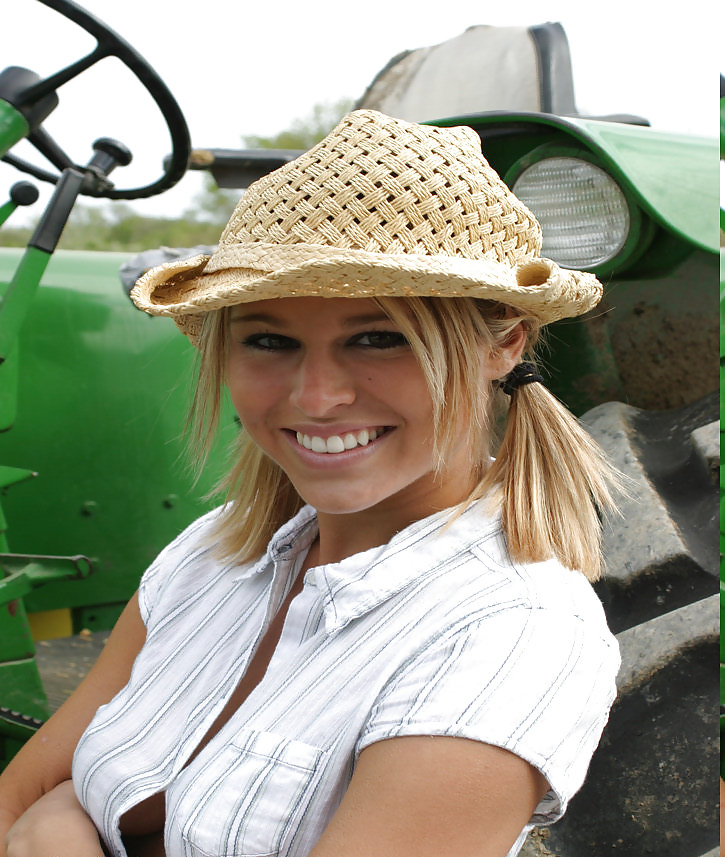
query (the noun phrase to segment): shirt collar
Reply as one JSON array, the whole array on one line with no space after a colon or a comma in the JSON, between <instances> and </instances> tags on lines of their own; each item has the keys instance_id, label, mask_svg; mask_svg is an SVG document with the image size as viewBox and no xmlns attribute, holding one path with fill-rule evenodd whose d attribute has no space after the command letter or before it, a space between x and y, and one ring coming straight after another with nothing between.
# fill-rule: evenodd
<instances>
[{"instance_id":1,"label":"shirt collar","mask_svg":"<svg viewBox=\"0 0 725 857\"><path fill-rule=\"evenodd\" d=\"M314 567L307 572L307 583L316 587L322 596L327 633L338 630L463 552L498 528L498 519L485 512L483 500L478 500L455 517L452 509L444 510L414 523L395 535L389 543L354 555L339 562ZM278 532L270 544L262 570L272 563L277 569L308 549L317 534L317 519L313 508L306 506Z\"/></svg>"},{"instance_id":2,"label":"shirt collar","mask_svg":"<svg viewBox=\"0 0 725 857\"><path fill-rule=\"evenodd\" d=\"M278 566L285 566L294 565L296 559L303 551L306 553L317 535L317 520L315 510L309 506L304 506L297 514L286 523L273 535L265 553L256 560L237 568L235 578L239 580L247 579L257 574L263 574L267 572L276 572Z\"/></svg>"}]
</instances>

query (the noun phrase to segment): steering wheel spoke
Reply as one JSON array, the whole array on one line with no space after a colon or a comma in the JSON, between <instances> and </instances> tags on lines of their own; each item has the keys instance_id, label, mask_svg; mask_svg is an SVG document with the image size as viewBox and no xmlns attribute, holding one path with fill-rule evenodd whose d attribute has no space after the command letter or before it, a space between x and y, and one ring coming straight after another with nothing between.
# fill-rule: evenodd
<instances>
[{"instance_id":1,"label":"steering wheel spoke","mask_svg":"<svg viewBox=\"0 0 725 857\"><path fill-rule=\"evenodd\" d=\"M20 95L17 106L21 107L31 103L56 90L94 65L112 53L110 47L99 44L94 51L63 69L31 86Z\"/></svg>"},{"instance_id":2,"label":"steering wheel spoke","mask_svg":"<svg viewBox=\"0 0 725 857\"><path fill-rule=\"evenodd\" d=\"M75 165L72 160L49 134L42 128L38 128L27 137L28 141L51 163L61 172L65 169Z\"/></svg>"}]
</instances>

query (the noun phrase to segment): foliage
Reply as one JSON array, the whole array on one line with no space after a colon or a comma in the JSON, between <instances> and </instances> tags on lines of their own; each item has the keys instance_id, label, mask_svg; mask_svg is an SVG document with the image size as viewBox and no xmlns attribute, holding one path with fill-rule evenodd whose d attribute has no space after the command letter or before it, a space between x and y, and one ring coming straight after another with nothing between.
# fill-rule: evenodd
<instances>
[{"instance_id":1,"label":"foliage","mask_svg":"<svg viewBox=\"0 0 725 857\"><path fill-rule=\"evenodd\" d=\"M33 229L30 227L10 227L4 226L0 232L0 247L22 247L26 245L32 234Z\"/></svg>"},{"instance_id":2,"label":"foliage","mask_svg":"<svg viewBox=\"0 0 725 857\"><path fill-rule=\"evenodd\" d=\"M203 178L203 190L193 198L192 210L196 216L214 223L224 225L228 220L230 215L240 196L239 191L219 188L210 173L204 173Z\"/></svg>"},{"instance_id":3,"label":"foliage","mask_svg":"<svg viewBox=\"0 0 725 857\"><path fill-rule=\"evenodd\" d=\"M305 150L310 148L327 134L342 117L353 108L353 99L343 98L333 102L323 102L314 105L309 114L305 117L294 120L289 128L269 137L247 135L243 137L244 146L251 148L263 148Z\"/></svg>"},{"instance_id":4,"label":"foliage","mask_svg":"<svg viewBox=\"0 0 725 857\"><path fill-rule=\"evenodd\" d=\"M225 221L202 220L186 213L178 218L151 217L140 215L129 205L118 202L101 207L92 207L81 203L76 206L65 228L59 244L62 249L109 251L135 251L160 246L193 246L199 244L214 244L218 239L221 227ZM32 233L32 228L6 228L0 230L0 246L24 246Z\"/></svg>"}]
</instances>

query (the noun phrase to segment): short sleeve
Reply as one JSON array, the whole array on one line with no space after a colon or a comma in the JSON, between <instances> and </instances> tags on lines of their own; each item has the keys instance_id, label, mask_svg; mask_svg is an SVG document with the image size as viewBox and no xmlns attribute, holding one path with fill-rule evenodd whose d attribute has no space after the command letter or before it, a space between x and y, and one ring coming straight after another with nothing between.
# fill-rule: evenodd
<instances>
[{"instance_id":1,"label":"short sleeve","mask_svg":"<svg viewBox=\"0 0 725 857\"><path fill-rule=\"evenodd\" d=\"M221 510L217 508L207 513L194 521L168 545L163 549L144 573L139 584L138 595L140 613L145 626L150 627L153 606L159 602L160 592L183 567L198 557L199 553L208 551L209 547L203 537Z\"/></svg>"},{"instance_id":2,"label":"short sleeve","mask_svg":"<svg viewBox=\"0 0 725 857\"><path fill-rule=\"evenodd\" d=\"M500 611L468 626L455 628L435 639L399 668L382 690L358 741L357 752L375 741L406 735L437 735L469 738L504 748L521 757L542 772L551 787L531 818L531 824L551 823L561 817L571 796L580 788L605 724L616 692L615 680L619 664L618 645L603 621L590 624L581 617L553 608L518 605Z\"/></svg>"}]
</instances>

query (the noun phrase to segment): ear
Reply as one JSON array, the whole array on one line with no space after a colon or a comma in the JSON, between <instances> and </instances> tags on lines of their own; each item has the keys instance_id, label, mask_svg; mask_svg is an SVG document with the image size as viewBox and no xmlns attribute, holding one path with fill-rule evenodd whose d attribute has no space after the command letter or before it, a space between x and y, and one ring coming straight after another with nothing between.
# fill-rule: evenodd
<instances>
[{"instance_id":1,"label":"ear","mask_svg":"<svg viewBox=\"0 0 725 857\"><path fill-rule=\"evenodd\" d=\"M483 374L487 380L492 381L503 378L519 363L527 341L527 333L523 323L519 323L510 333L496 354L489 353L488 357L484 359Z\"/></svg>"}]
</instances>

